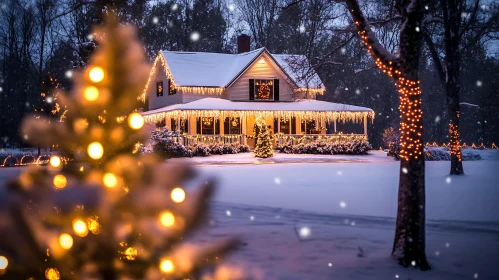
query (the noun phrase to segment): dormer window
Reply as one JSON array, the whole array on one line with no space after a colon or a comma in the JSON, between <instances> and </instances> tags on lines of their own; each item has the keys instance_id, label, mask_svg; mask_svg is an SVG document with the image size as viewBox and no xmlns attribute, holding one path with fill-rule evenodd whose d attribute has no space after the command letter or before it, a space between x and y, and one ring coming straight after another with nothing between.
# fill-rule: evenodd
<instances>
[{"instance_id":1,"label":"dormer window","mask_svg":"<svg viewBox=\"0 0 499 280\"><path fill-rule=\"evenodd\" d=\"M255 96L255 100L273 100L274 98L274 80L272 79L255 79L255 86L254 84L255 90L254 88Z\"/></svg>"}]
</instances>

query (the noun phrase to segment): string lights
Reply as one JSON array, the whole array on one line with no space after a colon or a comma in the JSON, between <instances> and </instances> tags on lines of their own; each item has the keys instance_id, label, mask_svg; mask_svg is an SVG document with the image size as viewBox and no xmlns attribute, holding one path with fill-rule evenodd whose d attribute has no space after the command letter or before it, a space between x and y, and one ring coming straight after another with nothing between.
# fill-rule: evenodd
<instances>
[{"instance_id":1,"label":"string lights","mask_svg":"<svg viewBox=\"0 0 499 280\"><path fill-rule=\"evenodd\" d=\"M326 88L298 88L293 90L295 91L293 92L298 93L306 93L317 94L324 95Z\"/></svg>"},{"instance_id":2,"label":"string lights","mask_svg":"<svg viewBox=\"0 0 499 280\"><path fill-rule=\"evenodd\" d=\"M228 117L231 118L237 117L242 118L246 117L251 118L279 118L284 120L288 120L292 118L299 118L302 120L318 120L322 119L328 122L340 121L344 123L348 121L358 123L362 122L365 118L369 118L373 121L375 116L374 111L364 111L360 112L348 111L242 111L220 110L178 110L174 111L171 111L148 114L147 113L143 114L146 123L156 123L167 118L186 120L193 118L211 118L224 119Z\"/></svg>"}]
</instances>

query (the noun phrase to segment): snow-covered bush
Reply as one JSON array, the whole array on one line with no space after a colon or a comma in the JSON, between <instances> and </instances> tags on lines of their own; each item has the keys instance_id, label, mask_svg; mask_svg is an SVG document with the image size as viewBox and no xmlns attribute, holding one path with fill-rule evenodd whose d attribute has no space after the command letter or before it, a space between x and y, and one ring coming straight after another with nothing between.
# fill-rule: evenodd
<instances>
[{"instance_id":1,"label":"snow-covered bush","mask_svg":"<svg viewBox=\"0 0 499 280\"><path fill-rule=\"evenodd\" d=\"M193 156L208 156L211 154L210 151L210 147L206 145L202 144L195 144L195 145L191 147L193 154Z\"/></svg>"},{"instance_id":2,"label":"snow-covered bush","mask_svg":"<svg viewBox=\"0 0 499 280\"><path fill-rule=\"evenodd\" d=\"M167 139L161 139L163 140L156 141L154 145L153 146L153 152L158 154L164 157L164 158L183 157L191 157L193 156L193 152L180 143L175 143L174 141Z\"/></svg>"},{"instance_id":3,"label":"snow-covered bush","mask_svg":"<svg viewBox=\"0 0 499 280\"><path fill-rule=\"evenodd\" d=\"M367 154L371 147L368 141L363 139L351 139L333 143L329 143L321 141L316 141L308 144L300 143L293 146L291 142L281 145L277 145L276 149L281 153L296 154L347 154L356 155Z\"/></svg>"},{"instance_id":4,"label":"snow-covered bush","mask_svg":"<svg viewBox=\"0 0 499 280\"><path fill-rule=\"evenodd\" d=\"M428 161L450 161L451 157L448 148L444 148L430 147L426 146L424 150L425 160ZM464 161L468 161L481 160L481 156L477 153L473 151L464 150L462 153L462 160Z\"/></svg>"}]
</instances>

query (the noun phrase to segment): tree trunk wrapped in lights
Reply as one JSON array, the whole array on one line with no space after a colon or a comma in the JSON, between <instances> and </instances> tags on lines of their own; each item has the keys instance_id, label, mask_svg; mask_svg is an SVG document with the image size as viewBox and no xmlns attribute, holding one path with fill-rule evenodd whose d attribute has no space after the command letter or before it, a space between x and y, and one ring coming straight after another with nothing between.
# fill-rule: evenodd
<instances>
[{"instance_id":1,"label":"tree trunk wrapped in lights","mask_svg":"<svg viewBox=\"0 0 499 280\"><path fill-rule=\"evenodd\" d=\"M265 158L272 157L273 155L273 143L272 145L273 138L270 134L265 121L261 118L257 118L257 128L258 132L256 136L255 135L256 143L254 153L256 157Z\"/></svg>"},{"instance_id":2,"label":"tree trunk wrapped in lights","mask_svg":"<svg viewBox=\"0 0 499 280\"><path fill-rule=\"evenodd\" d=\"M222 239L216 242L197 245L186 243L185 237L207 222L208 202L214 187L211 181L199 180L198 185L184 190L185 181L195 182L192 170L183 165L165 164L158 158L133 152L135 145L146 140L149 134L143 127L144 121L141 115L134 111L139 104L137 98L147 78L148 66L145 60L142 47L137 41L133 27L118 26L117 18L109 17L108 22L96 32L100 44L88 67L77 74L71 95L59 94L60 102L69 108L64 122L50 122L30 117L25 119L22 132L32 142L58 143L61 155L51 157L49 167L29 167L5 189L0 189L0 198L8 198L9 203L0 203L0 216L4 222L0 225L0 260L5 264L0 271L4 279L187 279L200 279L205 276L215 280L211 268L217 265L219 258L236 244L233 239Z\"/></svg>"},{"instance_id":3,"label":"tree trunk wrapped in lights","mask_svg":"<svg viewBox=\"0 0 499 280\"><path fill-rule=\"evenodd\" d=\"M395 84L398 90L400 102L399 108L400 114L400 154L401 160L396 229L392 254L397 257L402 266L416 266L423 270L430 269L425 252L425 184L424 179L425 169L423 151L423 132L420 83L418 75L419 61L422 40L421 25L423 17L424 1L420 0L398 0L396 6L402 18L402 24L400 32L400 44L398 53L395 55L389 52L381 45L364 16L356 0L345 0L347 6L361 37L369 53L374 59L376 64L382 71L395 80Z\"/></svg>"}]
</instances>

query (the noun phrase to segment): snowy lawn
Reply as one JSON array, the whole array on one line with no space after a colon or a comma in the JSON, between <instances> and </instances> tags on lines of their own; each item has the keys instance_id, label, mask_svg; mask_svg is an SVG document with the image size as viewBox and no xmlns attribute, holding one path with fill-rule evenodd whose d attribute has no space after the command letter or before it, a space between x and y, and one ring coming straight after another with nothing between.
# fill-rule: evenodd
<instances>
[{"instance_id":1,"label":"snowy lawn","mask_svg":"<svg viewBox=\"0 0 499 280\"><path fill-rule=\"evenodd\" d=\"M337 163L256 164L250 165L205 165L195 167L202 173L219 179L220 187L215 197L216 201L250 205L286 208L332 214L359 215L394 218L396 214L399 170L399 162L391 161L382 161L378 162L362 163L357 162ZM451 164L446 161L426 163L427 219L432 220L486 221L499 222L499 161L483 160L464 163L466 176L447 176Z\"/></svg>"}]
</instances>

